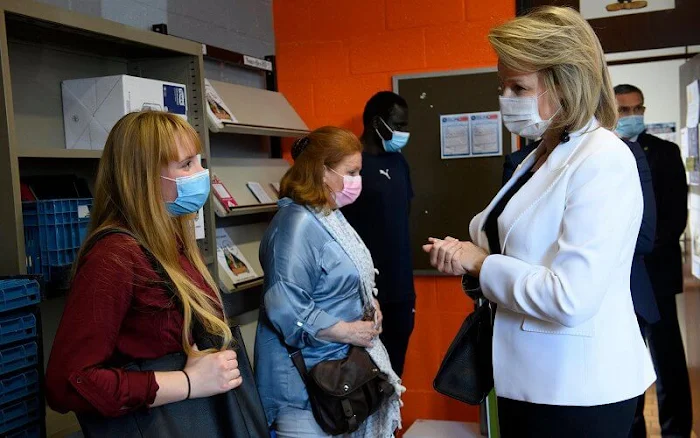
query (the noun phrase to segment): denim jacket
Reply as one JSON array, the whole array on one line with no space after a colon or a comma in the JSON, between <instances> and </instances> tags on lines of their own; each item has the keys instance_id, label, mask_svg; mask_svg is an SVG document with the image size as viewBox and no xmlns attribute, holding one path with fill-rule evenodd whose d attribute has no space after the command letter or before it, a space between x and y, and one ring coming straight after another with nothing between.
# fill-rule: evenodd
<instances>
[{"instance_id":1,"label":"denim jacket","mask_svg":"<svg viewBox=\"0 0 700 438\"><path fill-rule=\"evenodd\" d=\"M286 198L279 201L280 208L263 237L260 248L260 259L265 275L264 293L255 343L255 373L258 388L270 425L276 420L279 410L286 407L310 410L307 391L281 339L293 349L301 349L308 369L325 360L341 359L347 356L349 345L318 340L317 333L341 321L352 322L362 318L359 272L341 247L323 227L314 214L305 207ZM339 210L331 214L342 214Z\"/></svg>"}]
</instances>

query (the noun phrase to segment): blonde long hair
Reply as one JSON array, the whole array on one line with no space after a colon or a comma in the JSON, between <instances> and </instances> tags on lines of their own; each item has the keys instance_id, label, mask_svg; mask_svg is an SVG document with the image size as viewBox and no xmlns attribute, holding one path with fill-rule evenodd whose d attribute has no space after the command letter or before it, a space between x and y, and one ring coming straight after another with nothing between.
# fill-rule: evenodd
<instances>
[{"instance_id":1,"label":"blonde long hair","mask_svg":"<svg viewBox=\"0 0 700 438\"><path fill-rule=\"evenodd\" d=\"M178 143L189 146L192 154L201 153L202 147L196 131L180 117L160 111L132 112L119 120L109 134L100 162L96 181L94 203L91 212L90 232L78 256L74 270L74 276L79 263L95 234L108 228L123 228L134 234L162 265L174 284L182 304L184 320L182 339L183 350L189 355L194 352L189 342L195 316L207 331L222 338L224 347L231 343L232 333L224 318L222 302L215 282L202 259L194 236L193 215L174 217L167 212L161 191L161 169L171 161L179 161ZM185 272L179 262L180 244L188 259L201 274L211 289L216 293L215 298L198 287Z\"/></svg>"},{"instance_id":2,"label":"blonde long hair","mask_svg":"<svg viewBox=\"0 0 700 438\"><path fill-rule=\"evenodd\" d=\"M558 96L562 107L560 114L553 123L552 129L562 128L572 131L582 129L594 115L603 127L611 129L616 125L617 113L612 84L599 40L590 26L575 10L565 7L545 6L494 28L489 33L488 38L501 63L510 69L526 73L542 72L547 90L553 95Z\"/></svg>"}]
</instances>

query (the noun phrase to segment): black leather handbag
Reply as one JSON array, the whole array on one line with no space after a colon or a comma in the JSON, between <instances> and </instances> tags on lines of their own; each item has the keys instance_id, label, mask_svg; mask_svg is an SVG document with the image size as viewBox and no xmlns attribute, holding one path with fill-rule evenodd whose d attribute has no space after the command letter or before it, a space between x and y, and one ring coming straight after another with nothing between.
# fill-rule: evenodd
<instances>
[{"instance_id":1,"label":"black leather handbag","mask_svg":"<svg viewBox=\"0 0 700 438\"><path fill-rule=\"evenodd\" d=\"M256 386L252 369L239 327L235 326L232 330L235 341L231 348L235 350L243 383L237 388L225 393L205 398L190 399L134 412L115 418L81 414L77 416L83 433L86 438L100 437L119 438L181 438L204 437L266 438L270 436L266 418ZM183 352L168 355L157 359L135 361L123 367L129 370L152 371L178 371L183 369L188 358ZM200 349L217 348L221 347L221 339L217 336L209 334L197 320L195 320L192 336ZM163 284L170 292L176 301L179 301L174 291L174 286L162 267L149 250L142 246L142 250L155 270L163 280ZM130 232L118 229L109 229L90 239L93 243L108 234L120 233L129 235L137 240Z\"/></svg>"},{"instance_id":2,"label":"black leather handbag","mask_svg":"<svg viewBox=\"0 0 700 438\"><path fill-rule=\"evenodd\" d=\"M478 405L483 402L493 387L492 346L492 315L490 302L482 298L475 302L475 310L466 318L444 357L433 384L435 390L445 395L471 405Z\"/></svg>"}]
</instances>

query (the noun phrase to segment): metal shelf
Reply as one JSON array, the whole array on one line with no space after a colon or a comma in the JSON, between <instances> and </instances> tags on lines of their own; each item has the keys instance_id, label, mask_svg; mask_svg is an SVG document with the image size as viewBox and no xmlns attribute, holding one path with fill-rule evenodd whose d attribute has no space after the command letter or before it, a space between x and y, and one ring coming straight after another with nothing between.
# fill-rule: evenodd
<instances>
[{"instance_id":1,"label":"metal shelf","mask_svg":"<svg viewBox=\"0 0 700 438\"><path fill-rule=\"evenodd\" d=\"M232 210L226 215L221 215L217 210L216 214L218 218L226 218L235 217L258 214L276 212L278 209L277 204L262 204L258 205L248 206L243 206L237 207Z\"/></svg>"},{"instance_id":2,"label":"metal shelf","mask_svg":"<svg viewBox=\"0 0 700 438\"><path fill-rule=\"evenodd\" d=\"M238 124L225 124L223 129L216 131L209 129L214 133L241 134L266 136L285 137L294 138L301 137L308 134L310 131L302 130L296 130L262 126L258 126Z\"/></svg>"},{"instance_id":3,"label":"metal shelf","mask_svg":"<svg viewBox=\"0 0 700 438\"><path fill-rule=\"evenodd\" d=\"M168 56L188 55L201 56L201 44L135 28L116 22L69 12L62 8L24 0L0 0L0 8L3 9L8 37L41 44L49 44L78 49L107 56L119 56L132 59Z\"/></svg>"},{"instance_id":4,"label":"metal shelf","mask_svg":"<svg viewBox=\"0 0 700 438\"><path fill-rule=\"evenodd\" d=\"M262 286L264 283L264 277L259 277L257 279L242 283L234 288L230 293L234 293Z\"/></svg>"},{"instance_id":5,"label":"metal shelf","mask_svg":"<svg viewBox=\"0 0 700 438\"><path fill-rule=\"evenodd\" d=\"M102 155L102 150L71 149L49 148L40 148L19 148L17 152L17 157L28 158L58 158L81 159L100 159Z\"/></svg>"},{"instance_id":6,"label":"metal shelf","mask_svg":"<svg viewBox=\"0 0 700 438\"><path fill-rule=\"evenodd\" d=\"M0 64L0 82L4 84L0 93L0 138L0 174L8 176L3 181L10 189L0 200L0 240L4 244L0 256L0 274L14 274L27 271L21 215L20 177L38 177L63 174L76 175L90 182L94 180L102 151L63 149L63 117L60 84L64 79L115 74L129 74L147 78L187 84L188 120L197 130L205 146L208 135L205 120L202 116L203 86L202 45L196 43L135 28L101 18L89 17L59 8L27 0L0 0L0 44L3 54ZM211 256L214 241L212 230L202 248L205 257Z\"/></svg>"},{"instance_id":7,"label":"metal shelf","mask_svg":"<svg viewBox=\"0 0 700 438\"><path fill-rule=\"evenodd\" d=\"M226 315L230 318L258 309L263 291L263 277L258 279L244 284L230 291L221 290L221 295Z\"/></svg>"},{"instance_id":8,"label":"metal shelf","mask_svg":"<svg viewBox=\"0 0 700 438\"><path fill-rule=\"evenodd\" d=\"M307 126L291 105L284 95L278 92L249 87L213 80L209 80L210 84L235 117L235 123L224 123L222 129L210 125L210 131L228 133L280 137L298 137L308 134L309 130Z\"/></svg>"}]
</instances>

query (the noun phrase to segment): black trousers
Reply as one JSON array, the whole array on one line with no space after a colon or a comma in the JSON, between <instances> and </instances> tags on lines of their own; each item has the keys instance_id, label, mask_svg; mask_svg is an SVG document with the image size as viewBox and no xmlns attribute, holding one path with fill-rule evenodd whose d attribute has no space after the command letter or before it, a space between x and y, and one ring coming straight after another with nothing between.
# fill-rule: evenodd
<instances>
[{"instance_id":1,"label":"black trousers","mask_svg":"<svg viewBox=\"0 0 700 438\"><path fill-rule=\"evenodd\" d=\"M381 341L385 346L389 355L392 367L400 378L403 373L406 354L410 336L414 328L415 320L415 300L409 300L405 301L392 303L380 303L381 310L383 315L383 332L380 336Z\"/></svg>"},{"instance_id":2,"label":"black trousers","mask_svg":"<svg viewBox=\"0 0 700 438\"><path fill-rule=\"evenodd\" d=\"M637 402L637 398L611 404L588 407L543 405L511 400L504 398L498 398L498 413L501 438L626 438L631 427Z\"/></svg>"},{"instance_id":3,"label":"black trousers","mask_svg":"<svg viewBox=\"0 0 700 438\"><path fill-rule=\"evenodd\" d=\"M656 386L661 433L664 438L686 438L690 437L692 426L692 406L689 379L684 349L678 320L675 294L664 297L657 297L657 303L661 318L657 323L647 324L640 319L640 326L649 348L657 376ZM639 399L633 427L630 433L631 438L646 438L646 427L643 415L644 409L644 396L642 395Z\"/></svg>"}]
</instances>

